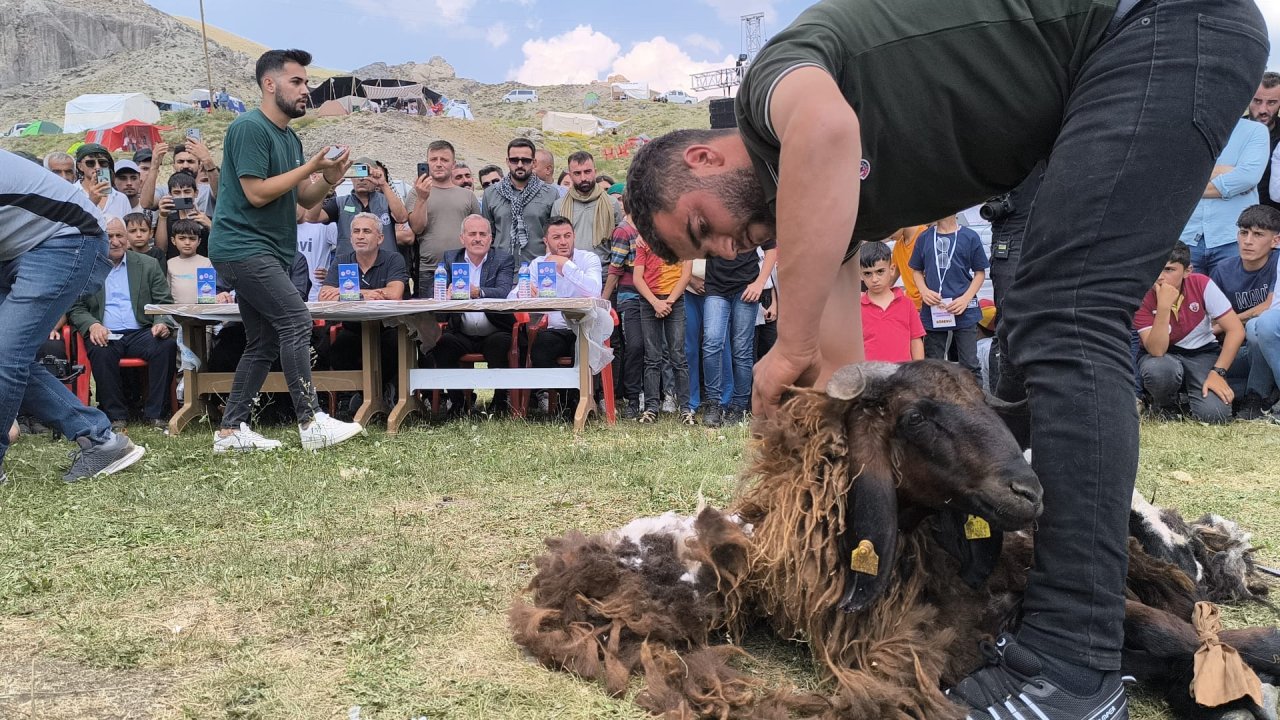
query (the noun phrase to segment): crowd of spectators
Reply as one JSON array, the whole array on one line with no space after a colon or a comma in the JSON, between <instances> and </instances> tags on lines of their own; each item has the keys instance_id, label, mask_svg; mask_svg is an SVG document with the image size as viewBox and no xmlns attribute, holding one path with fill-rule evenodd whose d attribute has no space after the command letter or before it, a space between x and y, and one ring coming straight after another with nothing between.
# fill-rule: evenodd
<instances>
[{"instance_id":1,"label":"crowd of spectators","mask_svg":"<svg viewBox=\"0 0 1280 720\"><path fill-rule=\"evenodd\" d=\"M628 217L626 185L598 172L590 152L574 152L558 176L554 154L521 136L506 145L506 170L491 164L473 172L446 139L430 143L406 198L397 193L385 161L365 156L355 160L370 170L310 210L297 206L297 249L291 277L301 296L310 302L338 299L337 266L358 264L362 298L385 300L430 297L436 268L469 262L472 298L514 298L520 265L541 261L557 263L560 297L601 297L611 302L619 321L612 339L616 401L624 419L650 424L666 413L688 425L743 421L750 411L753 364L769 350L785 288L775 288L776 250L770 243L735 257L668 263L651 253ZM1277 112L1280 108L1280 75L1267 73L1221 155L1198 206L1134 320L1135 389L1139 403L1155 415L1186 415L1205 422L1275 419L1280 352L1280 304L1275 295L1280 227ZM103 291L79 301L65 320L82 339L97 382L97 402L119 429L133 416L163 426L173 374L193 363L172 320L142 313L146 303L195 303L196 270L210 266L207 247L218 196L219 166L198 136L179 144L143 149L122 160L93 143L42 158L43 167L77 186L106 216L113 268ZM1001 349L993 339L998 321L1002 263L1025 223L1038 180L1034 175L1007 199L1007 216L996 219L997 253L990 257L978 234L952 216L898 232L859 251L864 289L860 308L868 360L952 359L994 388ZM455 368L465 354L480 353L491 368L521 362L546 367L575 352L572 330L553 312L535 335L514 337L510 313L473 312L447 317L441 339L418 358L423 367ZM333 333L318 327L312 341L313 369L359 369L360 326L343 324ZM485 406L472 393L450 391L442 404L448 416L510 412L508 393L498 390ZM210 369L233 370L244 347L244 331L229 323L216 329ZM394 332L383 335L384 378L394 378ZM149 371L141 374L119 366L122 358L145 360ZM978 297L989 272L996 286L995 301ZM571 408L572 398L559 398L558 408ZM235 300L228 287L218 301ZM61 352L53 341L42 352Z\"/></svg>"}]
</instances>

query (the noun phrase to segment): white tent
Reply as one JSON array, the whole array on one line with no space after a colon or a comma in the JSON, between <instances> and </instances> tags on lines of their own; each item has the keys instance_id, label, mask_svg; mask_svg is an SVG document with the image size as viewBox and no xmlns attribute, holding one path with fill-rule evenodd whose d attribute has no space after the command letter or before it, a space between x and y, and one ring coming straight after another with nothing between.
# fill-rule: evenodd
<instances>
[{"instance_id":1,"label":"white tent","mask_svg":"<svg viewBox=\"0 0 1280 720\"><path fill-rule=\"evenodd\" d=\"M568 113L549 111L543 117L542 128L543 132L568 133L575 133L591 136L619 126L619 122L606 120L590 114Z\"/></svg>"},{"instance_id":2,"label":"white tent","mask_svg":"<svg viewBox=\"0 0 1280 720\"><path fill-rule=\"evenodd\" d=\"M474 120L474 116L468 102L459 101L452 101L447 104L443 114L446 117L470 120Z\"/></svg>"},{"instance_id":3,"label":"white tent","mask_svg":"<svg viewBox=\"0 0 1280 720\"><path fill-rule=\"evenodd\" d=\"M106 126L112 126L131 120L137 120L148 123L158 123L160 119L160 110L146 94L136 93L124 94L94 94L82 95L66 103L63 125L64 133L75 133Z\"/></svg>"},{"instance_id":4,"label":"white tent","mask_svg":"<svg viewBox=\"0 0 1280 720\"><path fill-rule=\"evenodd\" d=\"M613 100L619 100L634 99L648 101L651 97L649 87L647 83L635 82L629 82L625 83L613 83L611 86L611 95Z\"/></svg>"}]
</instances>

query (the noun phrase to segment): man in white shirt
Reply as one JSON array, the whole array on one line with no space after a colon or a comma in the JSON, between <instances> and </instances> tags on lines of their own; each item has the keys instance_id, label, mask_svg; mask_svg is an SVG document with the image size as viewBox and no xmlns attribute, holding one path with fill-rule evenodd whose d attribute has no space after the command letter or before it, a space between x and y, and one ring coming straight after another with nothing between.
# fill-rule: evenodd
<instances>
[{"instance_id":1,"label":"man in white shirt","mask_svg":"<svg viewBox=\"0 0 1280 720\"><path fill-rule=\"evenodd\" d=\"M602 268L599 258L593 251L575 248L575 236L571 221L563 216L552 216L547 225L545 239L547 254L536 258L530 263L531 273L536 281L538 262L554 262L557 267L556 298L598 297L603 289ZM538 333L530 352L533 367L555 367L558 358L575 356L576 336L560 312L548 313L547 328Z\"/></svg>"},{"instance_id":2,"label":"man in white shirt","mask_svg":"<svg viewBox=\"0 0 1280 720\"><path fill-rule=\"evenodd\" d=\"M79 185L91 202L106 216L123 217L133 211L128 197L112 188L115 169L114 160L104 146L96 143L85 143L76 150L75 159ZM105 177L99 173L105 169Z\"/></svg>"},{"instance_id":3,"label":"man in white shirt","mask_svg":"<svg viewBox=\"0 0 1280 720\"><path fill-rule=\"evenodd\" d=\"M321 288L326 278L329 265L333 262L336 252L338 232L338 225L332 223L306 222L307 210L299 205L297 211L298 226L297 231L297 253L305 258L310 286L307 302L316 302Z\"/></svg>"}]
</instances>

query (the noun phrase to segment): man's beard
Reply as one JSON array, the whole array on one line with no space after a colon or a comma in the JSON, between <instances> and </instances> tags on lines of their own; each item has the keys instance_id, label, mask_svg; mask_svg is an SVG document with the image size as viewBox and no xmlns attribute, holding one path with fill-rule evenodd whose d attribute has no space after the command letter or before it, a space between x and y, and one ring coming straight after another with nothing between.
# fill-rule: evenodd
<instances>
[{"instance_id":1,"label":"man's beard","mask_svg":"<svg viewBox=\"0 0 1280 720\"><path fill-rule=\"evenodd\" d=\"M588 195L592 193L594 187L597 183L593 180L574 184L574 188L580 195Z\"/></svg>"},{"instance_id":2,"label":"man's beard","mask_svg":"<svg viewBox=\"0 0 1280 720\"><path fill-rule=\"evenodd\" d=\"M306 111L305 107L299 108L296 103L288 103L284 100L283 95L278 89L273 96L278 109L285 115L290 118L298 118L304 116Z\"/></svg>"},{"instance_id":3,"label":"man's beard","mask_svg":"<svg viewBox=\"0 0 1280 720\"><path fill-rule=\"evenodd\" d=\"M776 237L776 219L770 209L761 184L753 171L746 168L739 168L712 177L703 181L702 187L720 200L726 211L733 217L742 221L744 230L758 224L767 225L770 229L769 238Z\"/></svg>"},{"instance_id":4,"label":"man's beard","mask_svg":"<svg viewBox=\"0 0 1280 720\"><path fill-rule=\"evenodd\" d=\"M529 179L531 172L521 167L514 169L508 174L515 180L522 182Z\"/></svg>"}]
</instances>

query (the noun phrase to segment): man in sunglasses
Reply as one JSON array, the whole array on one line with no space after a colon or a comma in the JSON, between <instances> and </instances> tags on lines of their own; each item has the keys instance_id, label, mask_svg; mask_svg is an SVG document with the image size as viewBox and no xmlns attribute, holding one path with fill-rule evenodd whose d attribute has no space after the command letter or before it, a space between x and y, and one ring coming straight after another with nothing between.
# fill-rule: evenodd
<instances>
[{"instance_id":1,"label":"man in sunglasses","mask_svg":"<svg viewBox=\"0 0 1280 720\"><path fill-rule=\"evenodd\" d=\"M487 188L499 182L503 179L503 174L501 169L496 165L487 165L479 171L478 177L482 190Z\"/></svg>"},{"instance_id":2,"label":"man in sunglasses","mask_svg":"<svg viewBox=\"0 0 1280 720\"><path fill-rule=\"evenodd\" d=\"M104 146L96 143L86 143L77 148L75 156L77 174L80 186L93 204L106 215L121 217L131 212L131 204L126 196L112 188L115 168L113 159ZM105 181L100 182L100 171L106 169Z\"/></svg>"},{"instance_id":3,"label":"man in sunglasses","mask_svg":"<svg viewBox=\"0 0 1280 720\"><path fill-rule=\"evenodd\" d=\"M509 173L505 178L485 190L482 203L484 217L490 221L495 229L493 247L514 256L518 265L545 254L544 236L553 206L559 198L557 191L534 174L536 147L528 138L517 138L508 143L507 152Z\"/></svg>"}]
</instances>

